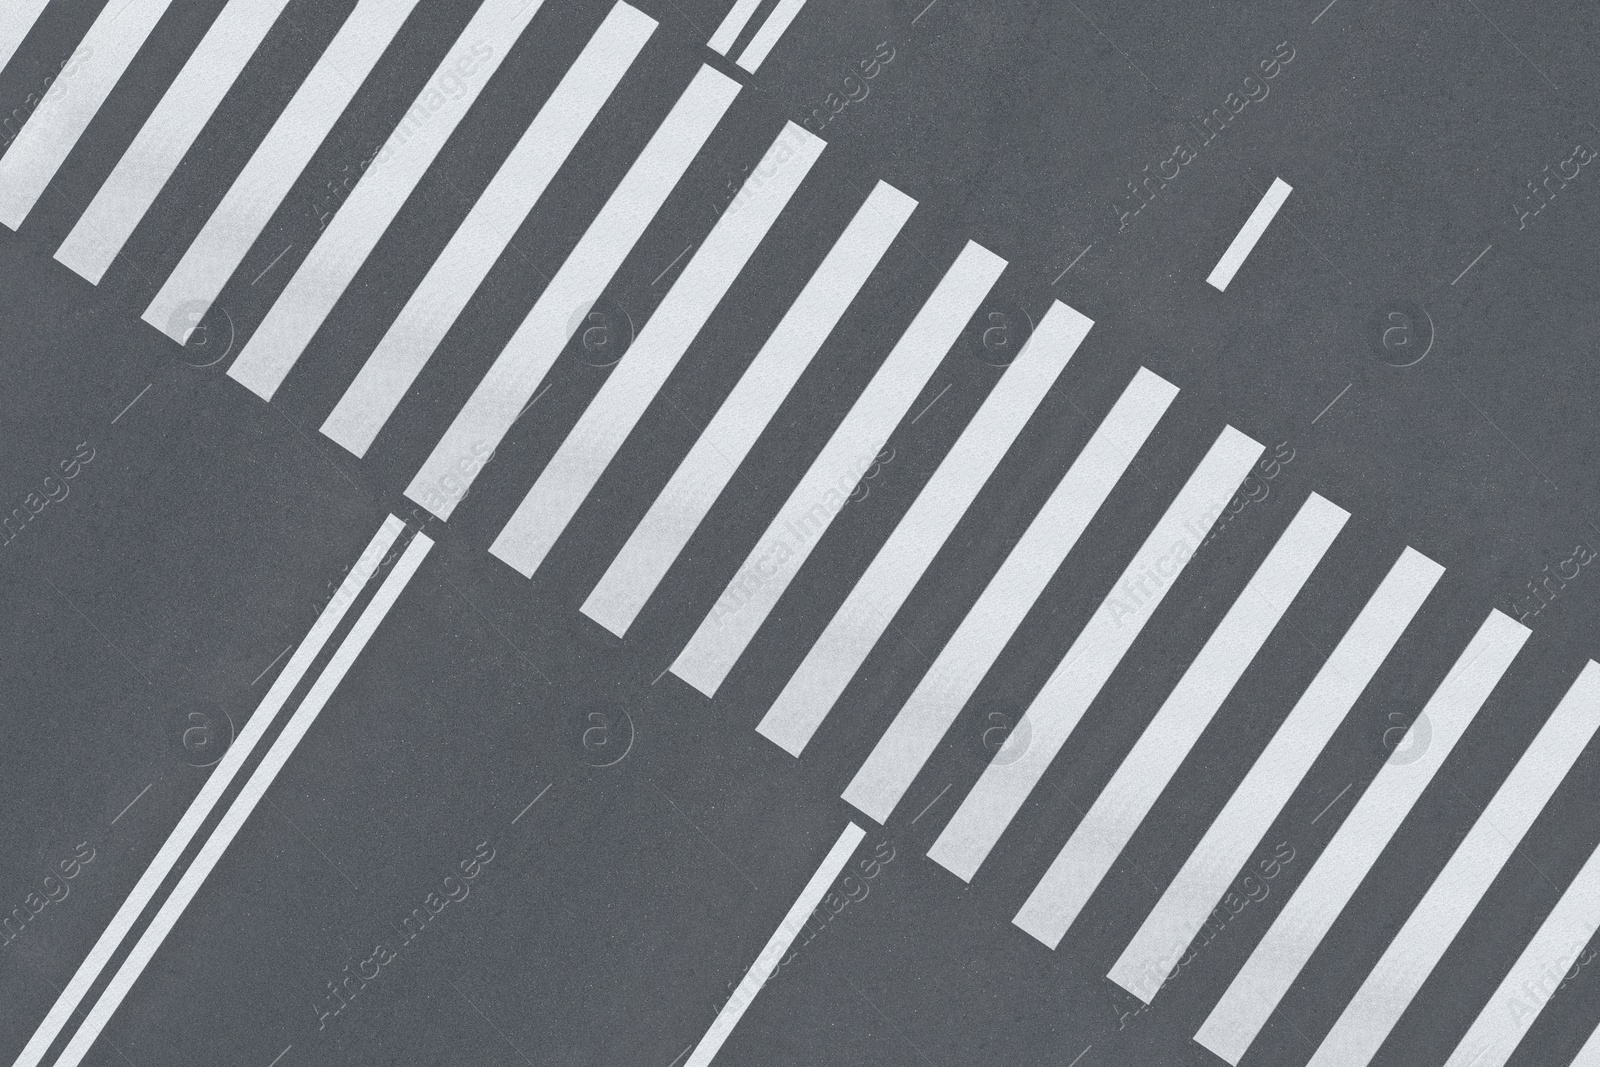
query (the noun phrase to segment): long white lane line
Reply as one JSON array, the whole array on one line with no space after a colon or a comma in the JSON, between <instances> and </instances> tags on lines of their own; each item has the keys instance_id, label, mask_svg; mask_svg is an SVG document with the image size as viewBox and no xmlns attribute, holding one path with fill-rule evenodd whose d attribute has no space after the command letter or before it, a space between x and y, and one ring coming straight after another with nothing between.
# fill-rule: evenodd
<instances>
[{"instance_id":1,"label":"long white lane line","mask_svg":"<svg viewBox=\"0 0 1600 1067\"><path fill-rule=\"evenodd\" d=\"M146 928L58 1060L55 1067L77 1067L265 793L425 558L433 542L418 532L407 547L284 728L247 781L169 897Z\"/></svg>"},{"instance_id":2,"label":"long white lane line","mask_svg":"<svg viewBox=\"0 0 1600 1067\"><path fill-rule=\"evenodd\" d=\"M845 828L744 977L685 1063L683 1067L708 1067L752 1001L788 950L806 920L819 905L830 886L853 854L866 832L852 821Z\"/></svg>"},{"instance_id":3,"label":"long white lane line","mask_svg":"<svg viewBox=\"0 0 1600 1067\"><path fill-rule=\"evenodd\" d=\"M13 1067L36 1067L120 945L153 896L229 786L385 556L404 528L402 521L392 515L387 518L356 563L190 805L14 1063Z\"/></svg>"}]
</instances>

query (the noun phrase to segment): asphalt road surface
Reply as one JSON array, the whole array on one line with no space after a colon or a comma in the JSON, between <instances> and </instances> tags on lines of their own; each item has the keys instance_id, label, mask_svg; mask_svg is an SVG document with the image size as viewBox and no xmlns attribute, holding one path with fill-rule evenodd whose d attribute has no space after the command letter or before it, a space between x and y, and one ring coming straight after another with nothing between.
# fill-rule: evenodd
<instances>
[{"instance_id":1,"label":"asphalt road surface","mask_svg":"<svg viewBox=\"0 0 1600 1067\"><path fill-rule=\"evenodd\" d=\"M1586 941L1600 924L1598 690L1577 680L1600 645L1599 11L1587 4L1529 1L1202 3L747 0L0 0L0 1065L726 1065L1559 1067L1600 1062L1600 970ZM1325 535L1290 586L1246 586L1318 514ZM798 743L771 708L811 708ZM598 622L597 586L631 607Z\"/></svg>"}]
</instances>

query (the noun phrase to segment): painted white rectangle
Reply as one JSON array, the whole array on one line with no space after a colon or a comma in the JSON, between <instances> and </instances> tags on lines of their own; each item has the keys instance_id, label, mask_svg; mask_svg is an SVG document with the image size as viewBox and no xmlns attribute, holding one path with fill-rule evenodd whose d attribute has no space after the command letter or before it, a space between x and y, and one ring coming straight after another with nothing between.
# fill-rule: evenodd
<instances>
[{"instance_id":1,"label":"painted white rectangle","mask_svg":"<svg viewBox=\"0 0 1600 1067\"><path fill-rule=\"evenodd\" d=\"M1264 450L1262 445L1231 426L1226 426L1135 554L1043 687L936 840L928 856L967 882L973 877L1180 575Z\"/></svg>"},{"instance_id":2,"label":"painted white rectangle","mask_svg":"<svg viewBox=\"0 0 1600 1067\"><path fill-rule=\"evenodd\" d=\"M1110 971L1108 977L1145 1002L1149 1003L1332 735L1366 687L1444 571L1441 566L1407 546L1278 729Z\"/></svg>"},{"instance_id":3,"label":"painted white rectangle","mask_svg":"<svg viewBox=\"0 0 1600 1067\"><path fill-rule=\"evenodd\" d=\"M146 928L56 1062L55 1067L77 1067L270 786L410 580L432 546L430 539L420 532L415 535L284 728L268 750L172 892Z\"/></svg>"},{"instance_id":4,"label":"painted white rectangle","mask_svg":"<svg viewBox=\"0 0 1600 1067\"><path fill-rule=\"evenodd\" d=\"M726 55L760 5L761 0L737 0L708 42L708 47L719 54Z\"/></svg>"},{"instance_id":5,"label":"painted white rectangle","mask_svg":"<svg viewBox=\"0 0 1600 1067\"><path fill-rule=\"evenodd\" d=\"M1292 894L1196 1035L1196 1041L1231 1064L1237 1064L1334 923L1422 793L1514 659L1532 631L1493 609L1302 881Z\"/></svg>"},{"instance_id":6,"label":"painted white rectangle","mask_svg":"<svg viewBox=\"0 0 1600 1067\"><path fill-rule=\"evenodd\" d=\"M1249 254L1258 242L1292 190L1291 186L1280 178L1275 179L1208 277L1206 282L1223 292Z\"/></svg>"},{"instance_id":7,"label":"painted white rectangle","mask_svg":"<svg viewBox=\"0 0 1600 1067\"><path fill-rule=\"evenodd\" d=\"M0 73L6 67L50 0L0 0Z\"/></svg>"},{"instance_id":8,"label":"painted white rectangle","mask_svg":"<svg viewBox=\"0 0 1600 1067\"><path fill-rule=\"evenodd\" d=\"M734 577L671 666L672 673L707 696L714 694L909 408L974 314L1005 266L1005 261L975 242L968 242L812 463Z\"/></svg>"},{"instance_id":9,"label":"painted white rectangle","mask_svg":"<svg viewBox=\"0 0 1600 1067\"><path fill-rule=\"evenodd\" d=\"M768 18L757 31L738 58L737 65L753 74L800 12L807 0L780 0Z\"/></svg>"},{"instance_id":10,"label":"painted white rectangle","mask_svg":"<svg viewBox=\"0 0 1600 1067\"><path fill-rule=\"evenodd\" d=\"M641 51L657 25L655 20L619 0L540 110L321 427L323 433L358 457L365 453L561 167Z\"/></svg>"},{"instance_id":11,"label":"painted white rectangle","mask_svg":"<svg viewBox=\"0 0 1600 1067\"><path fill-rule=\"evenodd\" d=\"M282 12L280 0L229 0L79 220L55 253L55 259L96 285L107 270Z\"/></svg>"},{"instance_id":12,"label":"painted white rectangle","mask_svg":"<svg viewBox=\"0 0 1600 1067\"><path fill-rule=\"evenodd\" d=\"M1019 927L1054 950L1126 846L1349 518L1348 512L1312 492L1240 594L1072 834L1013 921Z\"/></svg>"},{"instance_id":13,"label":"painted white rectangle","mask_svg":"<svg viewBox=\"0 0 1600 1067\"><path fill-rule=\"evenodd\" d=\"M648 226L739 92L739 83L707 66L700 69L548 285L408 486L405 495L442 519L448 519L483 465L484 458L498 446L604 288Z\"/></svg>"},{"instance_id":14,"label":"painted white rectangle","mask_svg":"<svg viewBox=\"0 0 1600 1067\"><path fill-rule=\"evenodd\" d=\"M392 40L418 0L360 0L310 72L141 317L176 342L183 343L234 272Z\"/></svg>"},{"instance_id":15,"label":"painted white rectangle","mask_svg":"<svg viewBox=\"0 0 1600 1067\"><path fill-rule=\"evenodd\" d=\"M999 568L843 793L843 798L879 823L885 822L947 730L1132 461L1178 392L1177 387L1141 367Z\"/></svg>"},{"instance_id":16,"label":"painted white rectangle","mask_svg":"<svg viewBox=\"0 0 1600 1067\"><path fill-rule=\"evenodd\" d=\"M60 995L15 1062L13 1067L36 1067L130 931L162 883L226 791L347 612L405 527L401 520L390 515L371 540L210 775Z\"/></svg>"},{"instance_id":17,"label":"painted white rectangle","mask_svg":"<svg viewBox=\"0 0 1600 1067\"><path fill-rule=\"evenodd\" d=\"M1449 1057L1444 1067L1504 1067L1526 1031L1531 1027L1600 926L1600 849L1594 850Z\"/></svg>"},{"instance_id":18,"label":"painted white rectangle","mask_svg":"<svg viewBox=\"0 0 1600 1067\"><path fill-rule=\"evenodd\" d=\"M852 822L845 828L784 918L685 1063L683 1067L708 1067L754 998L783 958L806 921L819 905L865 835L865 831Z\"/></svg>"},{"instance_id":19,"label":"painted white rectangle","mask_svg":"<svg viewBox=\"0 0 1600 1067\"><path fill-rule=\"evenodd\" d=\"M485 0L376 156L229 369L227 374L266 401L271 399L300 356L531 19L544 0ZM465 85L459 93L450 87Z\"/></svg>"},{"instance_id":20,"label":"painted white rectangle","mask_svg":"<svg viewBox=\"0 0 1600 1067\"><path fill-rule=\"evenodd\" d=\"M720 217L616 368L610 374L493 543L489 551L526 578L532 576L610 464L625 441L822 152L825 142L789 121L772 144L734 204Z\"/></svg>"},{"instance_id":21,"label":"painted white rectangle","mask_svg":"<svg viewBox=\"0 0 1600 1067\"><path fill-rule=\"evenodd\" d=\"M1018 357L1005 372L877 554L756 729L763 735L797 758L871 650L1093 325L1091 320L1061 302L1054 302Z\"/></svg>"},{"instance_id":22,"label":"painted white rectangle","mask_svg":"<svg viewBox=\"0 0 1600 1067\"><path fill-rule=\"evenodd\" d=\"M1317 1050L1307 1067L1367 1067L1575 762L1600 726L1600 664L1587 664L1424 895Z\"/></svg>"},{"instance_id":23,"label":"painted white rectangle","mask_svg":"<svg viewBox=\"0 0 1600 1067\"><path fill-rule=\"evenodd\" d=\"M880 180L740 378L583 605L581 611L619 637L624 635L781 405L878 264L916 206L916 202Z\"/></svg>"},{"instance_id":24,"label":"painted white rectangle","mask_svg":"<svg viewBox=\"0 0 1600 1067\"><path fill-rule=\"evenodd\" d=\"M56 79L0 161L0 223L14 230L20 227L169 6L172 0L110 0L87 32L76 54L77 71L73 77Z\"/></svg>"},{"instance_id":25,"label":"painted white rectangle","mask_svg":"<svg viewBox=\"0 0 1600 1067\"><path fill-rule=\"evenodd\" d=\"M1590 1034L1575 1059L1571 1062L1570 1067L1600 1067L1600 1026L1597 1026Z\"/></svg>"}]
</instances>

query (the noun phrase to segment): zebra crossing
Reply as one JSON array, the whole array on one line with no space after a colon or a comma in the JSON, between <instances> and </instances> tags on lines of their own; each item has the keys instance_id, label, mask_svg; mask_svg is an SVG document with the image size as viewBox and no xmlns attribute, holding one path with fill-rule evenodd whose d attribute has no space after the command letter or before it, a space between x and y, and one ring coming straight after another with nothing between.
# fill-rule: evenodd
<instances>
[{"instance_id":1,"label":"zebra crossing","mask_svg":"<svg viewBox=\"0 0 1600 1067\"><path fill-rule=\"evenodd\" d=\"M654 37L655 19L616 0L323 422L322 434L364 459L453 325ZM992 250L967 241L769 521L709 610L688 631L669 672L713 699L1009 264ZM1138 547L927 853L942 868L970 883L1117 671L1261 455L1261 444L1224 425L1150 530L1119 532ZM620 268L726 119L744 84L709 61L694 74L404 489L407 497L447 522ZM1142 366L1112 405L851 779L842 799L886 824L1006 646L1028 639L1022 623L1152 438L1180 388ZM526 579L536 573L813 170L827 142L791 122L781 127L642 329L530 486L489 552ZM623 638L915 211L915 199L880 181L844 228L583 602L581 613ZM1057 948L1351 517L1335 503L1311 492L1039 880L1012 922L1046 948ZM1150 1004L1259 842L1439 584L1445 567L1406 546L1168 884L1106 976ZM755 729L798 759L1093 328L1087 316L1057 301L910 504ZM1420 713L1431 738L1421 758L1382 767L1193 1036L1232 1065L1240 1061L1529 638L1528 628L1491 611ZM508 54L535 26L546 0L484 0L227 372L269 404ZM1600 724L1600 666L1588 664L1309 1061L1316 1067L1368 1064ZM179 344L204 315L412 12L416 0L360 0L141 317ZM55 254L64 266L98 284L283 10L271 0L230 0ZM87 32L93 51L74 85L38 108L0 160L0 223L19 229L171 1L111 3ZM1590 857L1458 1045L1447 1066L1504 1064L1550 995L1544 975L1564 972L1600 924L1600 851ZM276 686L248 724L15 1063L41 1064L289 695ZM187 871L54 1062L76 1067L339 681L339 667L324 674ZM782 0L755 26L760 0L736 0L707 47L753 74L809 8L803 0ZM1277 178L1205 281L1224 293L1291 191ZM347 668L429 548L419 533L406 552L334 660ZM12 0L0 7L0 68L18 51L45 2ZM350 575L357 593L401 532L392 518ZM353 599L353 592L280 677L299 681ZM777 935L746 977L753 997L783 940ZM723 1020L690 1062L708 1063L739 1015ZM824 867L837 873L862 833L852 825ZM818 874L795 907L807 914L829 881ZM1600 1060L1599 1036L1573 1062Z\"/></svg>"},{"instance_id":2,"label":"zebra crossing","mask_svg":"<svg viewBox=\"0 0 1600 1067\"><path fill-rule=\"evenodd\" d=\"M398 127L394 130L348 198L228 370L228 375L264 400L270 401L316 332L508 52L542 5L542 0L485 0ZM443 82L452 76L467 88L457 95L442 92Z\"/></svg>"},{"instance_id":3,"label":"zebra crossing","mask_svg":"<svg viewBox=\"0 0 1600 1067\"><path fill-rule=\"evenodd\" d=\"M322 433L358 457L362 457L507 245L656 30L656 22L626 3L613 7L516 145L321 427Z\"/></svg>"},{"instance_id":4,"label":"zebra crossing","mask_svg":"<svg viewBox=\"0 0 1600 1067\"><path fill-rule=\"evenodd\" d=\"M55 258L90 282L99 283L115 257L195 141L203 127L283 11L277 0L234 0L223 9L122 158L56 252Z\"/></svg>"}]
</instances>

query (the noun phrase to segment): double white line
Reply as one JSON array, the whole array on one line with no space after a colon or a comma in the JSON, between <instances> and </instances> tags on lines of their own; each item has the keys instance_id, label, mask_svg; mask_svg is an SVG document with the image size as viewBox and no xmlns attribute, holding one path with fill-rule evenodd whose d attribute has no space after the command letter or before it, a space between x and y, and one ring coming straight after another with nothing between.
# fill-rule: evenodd
<instances>
[{"instance_id":1,"label":"double white line","mask_svg":"<svg viewBox=\"0 0 1600 1067\"><path fill-rule=\"evenodd\" d=\"M404 524L392 514L378 531L244 727L12 1066L36 1067L200 829L404 529ZM118 970L56 1063L57 1067L77 1066L294 750L409 581L433 544L420 532L411 541L308 692L302 702Z\"/></svg>"},{"instance_id":2,"label":"double white line","mask_svg":"<svg viewBox=\"0 0 1600 1067\"><path fill-rule=\"evenodd\" d=\"M753 74L805 5L805 0L780 0L767 19L760 27L736 60L737 65L746 71ZM708 48L726 56L760 6L761 0L738 0L708 42Z\"/></svg>"}]
</instances>

